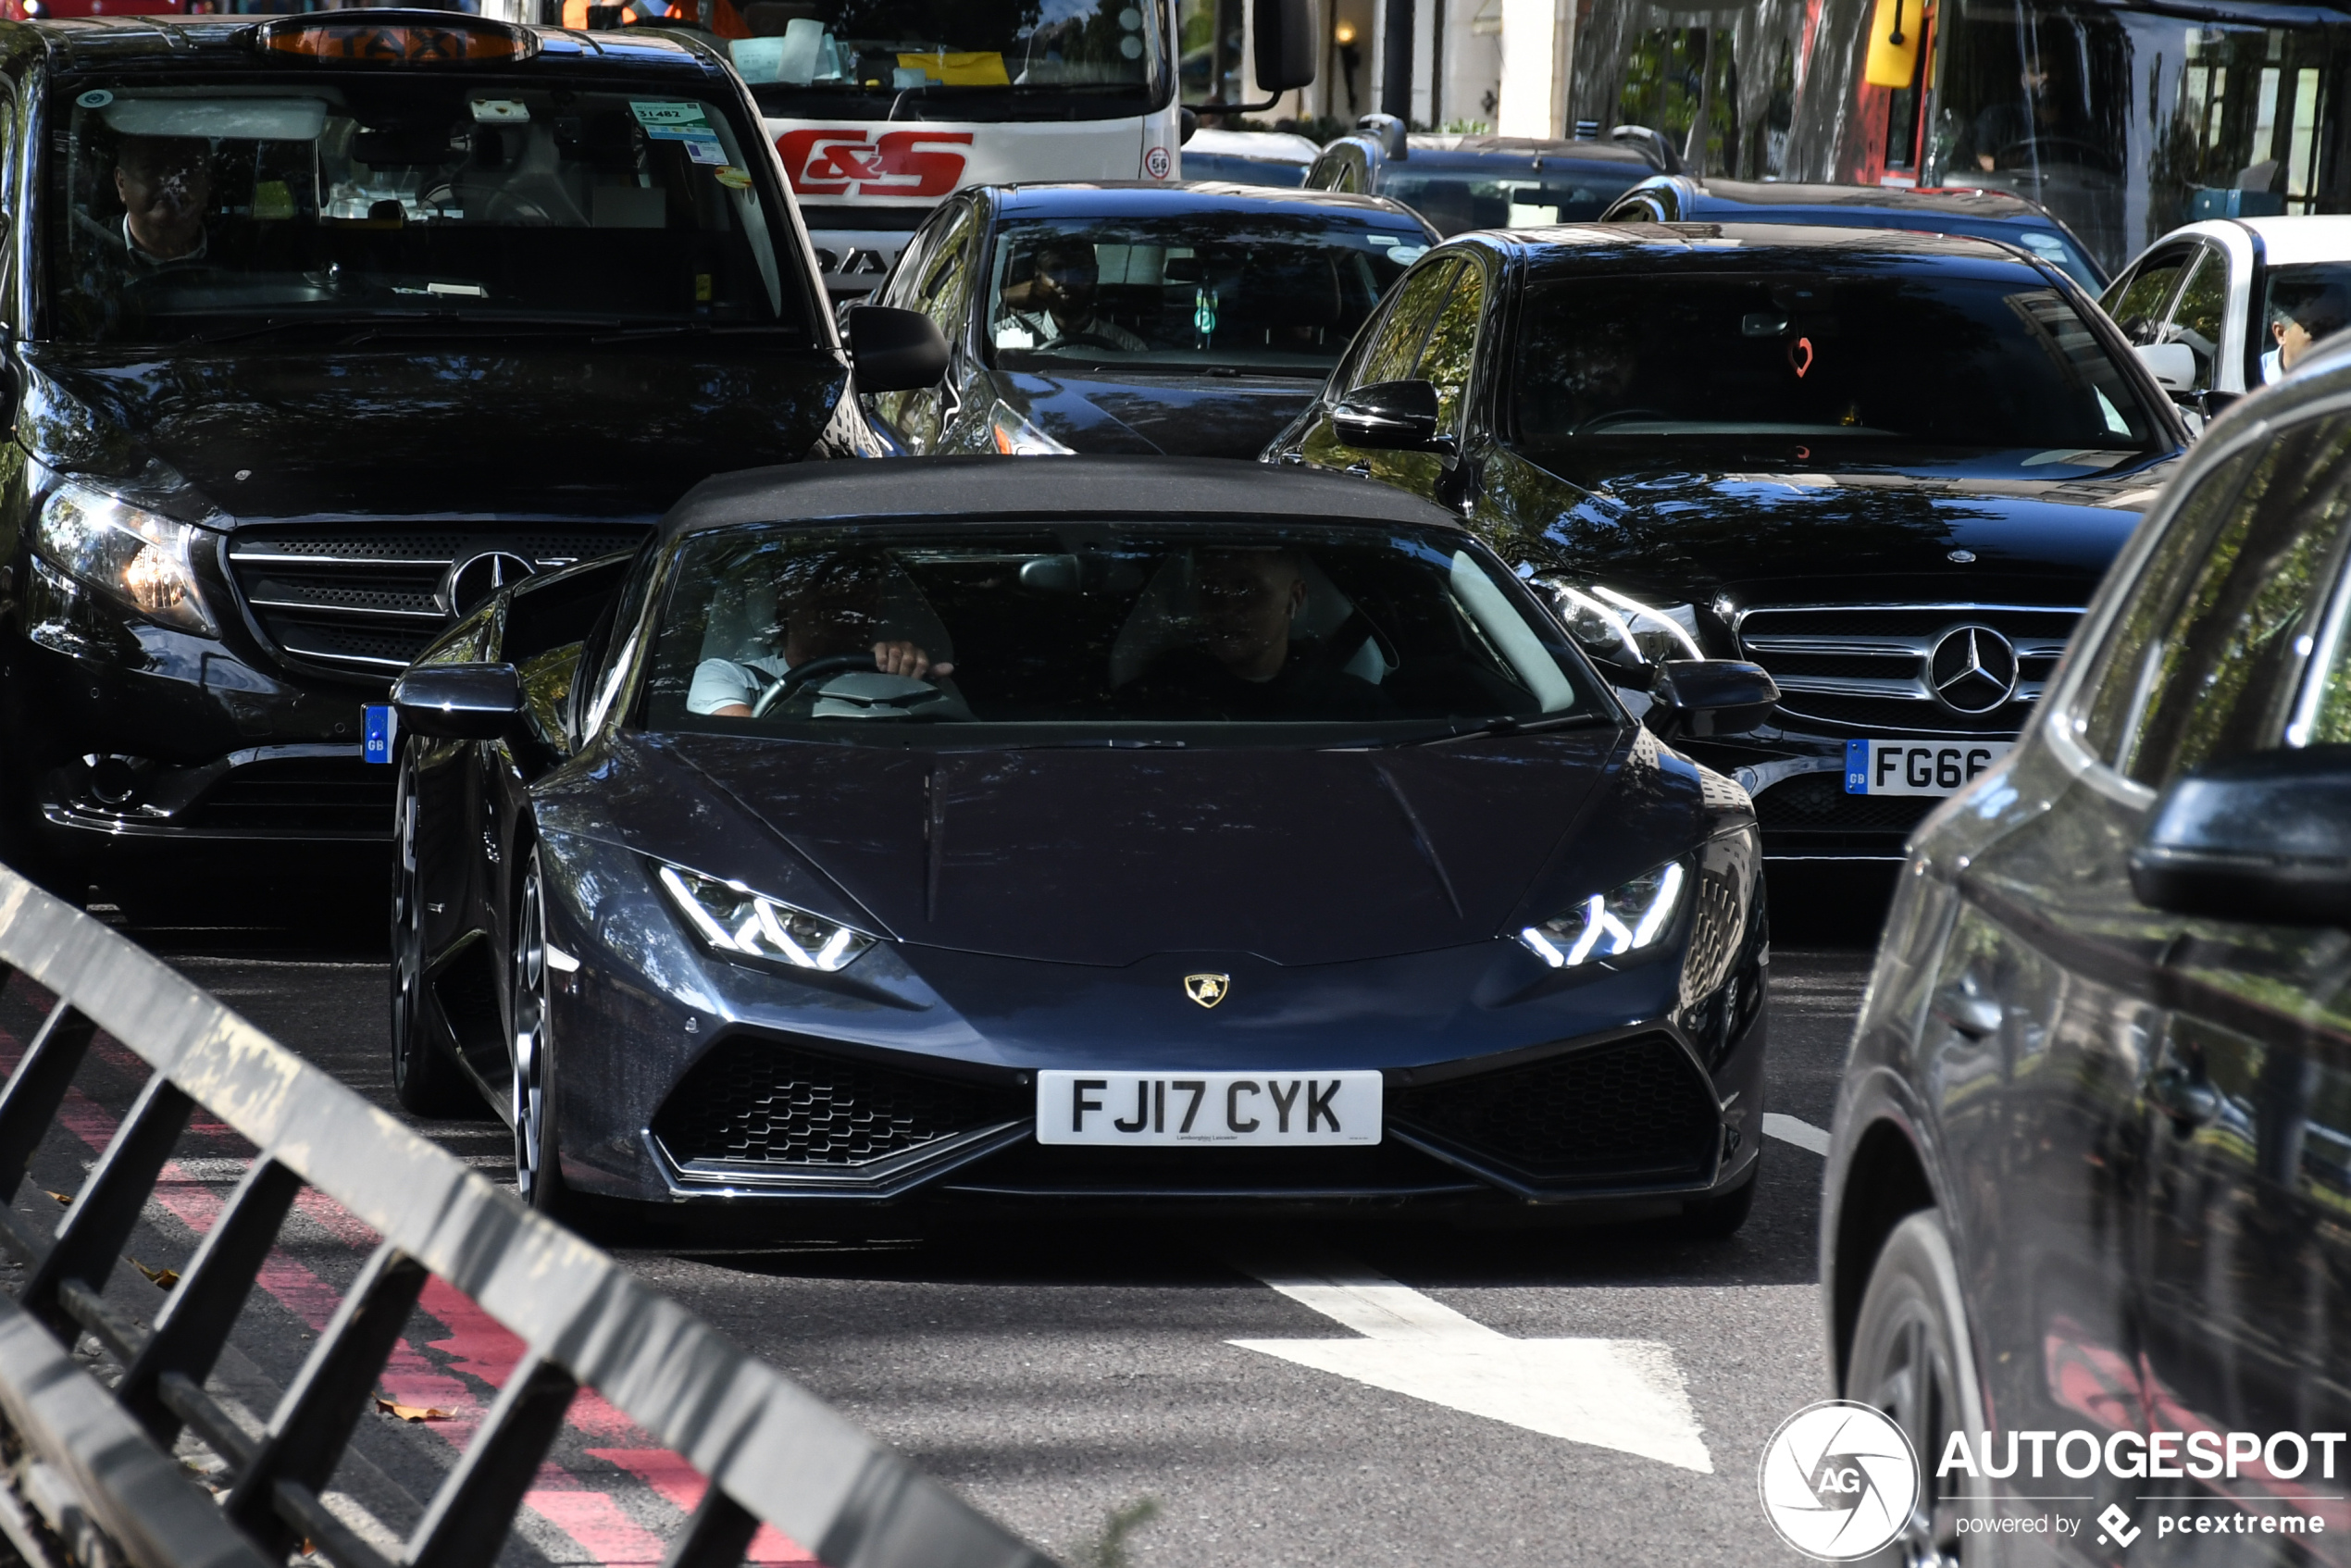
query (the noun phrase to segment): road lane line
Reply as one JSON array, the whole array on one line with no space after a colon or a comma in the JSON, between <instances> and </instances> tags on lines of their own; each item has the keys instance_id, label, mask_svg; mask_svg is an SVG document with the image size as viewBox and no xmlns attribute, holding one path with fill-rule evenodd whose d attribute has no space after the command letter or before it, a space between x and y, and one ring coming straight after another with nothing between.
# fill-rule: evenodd
<instances>
[{"instance_id":1,"label":"road lane line","mask_svg":"<svg viewBox=\"0 0 2351 1568\"><path fill-rule=\"evenodd\" d=\"M1243 1267L1277 1292L1363 1336L1341 1339L1234 1339L1232 1345L1421 1400L1569 1441L1632 1454L1706 1475L1714 1470L1672 1348L1662 1342L1596 1338L1512 1338L1401 1284L1354 1264L1321 1269Z\"/></svg>"},{"instance_id":2,"label":"road lane line","mask_svg":"<svg viewBox=\"0 0 2351 1568\"><path fill-rule=\"evenodd\" d=\"M1831 1145L1831 1136L1828 1131L1794 1116L1767 1111L1762 1117L1762 1130L1764 1134L1822 1156L1828 1154Z\"/></svg>"}]
</instances>

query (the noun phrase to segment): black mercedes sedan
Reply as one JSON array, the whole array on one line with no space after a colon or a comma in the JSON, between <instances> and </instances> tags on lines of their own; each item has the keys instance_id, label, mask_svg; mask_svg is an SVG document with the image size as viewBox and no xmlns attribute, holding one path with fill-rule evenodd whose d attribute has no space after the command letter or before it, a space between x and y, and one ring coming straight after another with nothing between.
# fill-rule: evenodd
<instances>
[{"instance_id":1,"label":"black mercedes sedan","mask_svg":"<svg viewBox=\"0 0 2351 1568\"><path fill-rule=\"evenodd\" d=\"M1425 255L1349 352L1316 404L1266 452L1268 460L1366 474L1444 504L1555 603L1585 646L1638 693L1656 657L1749 659L1772 671L1785 696L1772 722L1748 735L1690 740L1690 750L1750 790L1772 856L1892 861L1931 807L2003 755L2033 711L2088 598L2186 439L2175 412L2092 301L2058 268L1981 240L1853 229L1609 224L1462 236Z\"/></svg>"},{"instance_id":2,"label":"black mercedes sedan","mask_svg":"<svg viewBox=\"0 0 2351 1568\"><path fill-rule=\"evenodd\" d=\"M410 1108L448 1114L485 1096L513 1125L526 1194L802 1211L893 1201L1421 1204L1661 1219L1704 1235L1739 1225L1759 1167L1768 952L1754 819L1744 792L1661 738L1756 723L1773 691L1749 666L1672 663L1648 727L1635 723L1538 598L1443 510L1375 485L1225 461L1072 458L1046 465L943 458L747 471L698 486L640 552L529 580L491 598L403 676L392 1018L397 1092Z\"/></svg>"},{"instance_id":3,"label":"black mercedes sedan","mask_svg":"<svg viewBox=\"0 0 2351 1568\"><path fill-rule=\"evenodd\" d=\"M865 399L872 422L913 454L1059 455L1073 453L1250 458L1308 403L1385 292L1437 238L1414 214L1392 202L1240 184L1138 182L972 187L943 202L915 234L875 301L927 314L950 341L953 359L938 384Z\"/></svg>"},{"instance_id":4,"label":"black mercedes sedan","mask_svg":"<svg viewBox=\"0 0 2351 1568\"><path fill-rule=\"evenodd\" d=\"M386 851L392 771L364 733L363 710L437 634L499 584L641 543L665 508L713 469L872 450L808 247L759 112L720 54L681 35L529 29L451 10L345 9L306 15L0 22L0 88L21 113L1 221L14 263L0 273L0 853L71 889L191 856L352 846L372 885Z\"/></svg>"},{"instance_id":5,"label":"black mercedes sedan","mask_svg":"<svg viewBox=\"0 0 2351 1568\"><path fill-rule=\"evenodd\" d=\"M2045 703L2015 751L1922 828L1895 899L1838 1097L1823 1191L1821 1274L1829 1352L1842 1392L1892 1412L1933 1471L1899 1561L1979 1562L2003 1515L2060 1516L2037 1562L2290 1564L2341 1562L2351 1521L2351 1349L2344 1293L2351 1264L2351 352L2332 349L2218 419L2112 570Z\"/></svg>"}]
</instances>

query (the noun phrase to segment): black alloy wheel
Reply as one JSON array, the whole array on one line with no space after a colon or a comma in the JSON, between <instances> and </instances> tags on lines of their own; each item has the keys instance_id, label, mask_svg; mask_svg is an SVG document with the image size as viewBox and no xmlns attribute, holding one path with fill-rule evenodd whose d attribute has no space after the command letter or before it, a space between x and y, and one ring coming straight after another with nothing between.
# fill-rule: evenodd
<instances>
[{"instance_id":1,"label":"black alloy wheel","mask_svg":"<svg viewBox=\"0 0 2351 1568\"><path fill-rule=\"evenodd\" d=\"M392 964L390 1000L392 1073L395 1096L404 1108L423 1117L452 1117L480 1109L478 1096L456 1062L434 1037L437 1031L426 992L424 914L417 850L417 805L414 766L404 761L398 778L395 801L396 857L391 904Z\"/></svg>"},{"instance_id":2,"label":"black alloy wheel","mask_svg":"<svg viewBox=\"0 0 2351 1568\"><path fill-rule=\"evenodd\" d=\"M557 1153L557 1122L551 1094L553 1067L549 1025L552 970L548 964L542 865L540 848L534 843L528 853L515 915L510 968L510 1039L513 1055L512 1101L516 1188L528 1205L552 1215L563 1211L566 1197Z\"/></svg>"},{"instance_id":3,"label":"black alloy wheel","mask_svg":"<svg viewBox=\"0 0 2351 1568\"><path fill-rule=\"evenodd\" d=\"M1911 1516L1902 1535L1875 1560L1913 1568L1951 1568L1980 1556L1959 1532L1960 1517L1984 1512L1981 1485L1961 1475L1938 1479L1934 1472L1956 1430L1980 1453L1984 1440L1983 1405L1953 1251L1939 1213L1930 1209L1909 1215L1890 1234L1876 1261L1860 1310L1845 1396L1885 1412L1908 1436L1920 1465L1920 1486Z\"/></svg>"}]
</instances>

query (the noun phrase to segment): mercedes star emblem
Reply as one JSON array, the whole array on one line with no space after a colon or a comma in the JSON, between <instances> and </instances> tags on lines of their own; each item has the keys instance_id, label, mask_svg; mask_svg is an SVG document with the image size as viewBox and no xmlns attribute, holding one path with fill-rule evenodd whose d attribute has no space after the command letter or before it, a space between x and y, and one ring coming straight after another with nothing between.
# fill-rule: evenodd
<instances>
[{"instance_id":1,"label":"mercedes star emblem","mask_svg":"<svg viewBox=\"0 0 2351 1568\"><path fill-rule=\"evenodd\" d=\"M1213 973L1197 973L1186 976L1183 984L1187 996L1203 1008L1213 1008L1227 995L1230 986L1229 975Z\"/></svg>"},{"instance_id":2,"label":"mercedes star emblem","mask_svg":"<svg viewBox=\"0 0 2351 1568\"><path fill-rule=\"evenodd\" d=\"M535 574L535 563L519 555L501 551L479 553L454 565L442 579L438 594L442 608L452 616L465 615L496 591Z\"/></svg>"},{"instance_id":3,"label":"mercedes star emblem","mask_svg":"<svg viewBox=\"0 0 2351 1568\"><path fill-rule=\"evenodd\" d=\"M2008 702L2015 692L2020 665L2013 645L1998 630L1970 623L1947 630L1934 645L1930 658L1929 679L1937 699L1952 711L1969 715L1987 714Z\"/></svg>"},{"instance_id":4,"label":"mercedes star emblem","mask_svg":"<svg viewBox=\"0 0 2351 1568\"><path fill-rule=\"evenodd\" d=\"M1947 551L1947 558L1956 564L1972 564L1977 559L1976 554L1972 551L1962 548Z\"/></svg>"}]
</instances>

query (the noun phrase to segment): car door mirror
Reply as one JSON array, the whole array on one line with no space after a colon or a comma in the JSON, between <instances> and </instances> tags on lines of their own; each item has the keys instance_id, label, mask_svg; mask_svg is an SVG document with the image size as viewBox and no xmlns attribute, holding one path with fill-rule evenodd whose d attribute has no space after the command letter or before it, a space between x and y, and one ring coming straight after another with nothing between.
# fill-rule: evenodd
<instances>
[{"instance_id":1,"label":"car door mirror","mask_svg":"<svg viewBox=\"0 0 2351 1568\"><path fill-rule=\"evenodd\" d=\"M1360 387L1345 396L1334 409L1333 423L1339 439L1350 445L1369 450L1422 451L1450 451L1451 437L1439 434L1440 404L1437 388L1430 381L1415 380L1374 383Z\"/></svg>"},{"instance_id":2,"label":"car door mirror","mask_svg":"<svg viewBox=\"0 0 2351 1568\"><path fill-rule=\"evenodd\" d=\"M1781 695L1772 676L1757 664L1724 660L1668 660L1660 662L1649 690L1654 704L1670 717L1673 732L1698 738L1749 733L1767 720Z\"/></svg>"},{"instance_id":3,"label":"car door mirror","mask_svg":"<svg viewBox=\"0 0 2351 1568\"><path fill-rule=\"evenodd\" d=\"M1311 0L1255 0L1253 17L1255 75L1259 91L1275 95L1312 84L1317 73L1318 37Z\"/></svg>"},{"instance_id":4,"label":"car door mirror","mask_svg":"<svg viewBox=\"0 0 2351 1568\"><path fill-rule=\"evenodd\" d=\"M936 323L921 312L889 306L862 305L848 312L850 352L859 393L914 391L936 385L944 378L950 364L949 346Z\"/></svg>"},{"instance_id":5,"label":"car door mirror","mask_svg":"<svg viewBox=\"0 0 2351 1568\"><path fill-rule=\"evenodd\" d=\"M491 740L506 733L523 709L524 697L517 669L510 663L420 666L410 668L396 680L390 695L403 729L437 739Z\"/></svg>"},{"instance_id":6,"label":"car door mirror","mask_svg":"<svg viewBox=\"0 0 2351 1568\"><path fill-rule=\"evenodd\" d=\"M2175 778L2162 792L2128 866L2133 891L2144 904L2171 913L2256 923L2351 926L2351 746L2316 746L2254 753L2207 765Z\"/></svg>"},{"instance_id":7,"label":"car door mirror","mask_svg":"<svg viewBox=\"0 0 2351 1568\"><path fill-rule=\"evenodd\" d=\"M1404 120L1396 116L1381 113L1371 113L1359 116L1356 130L1371 136L1380 144L1385 160L1391 162L1409 161L1408 126Z\"/></svg>"},{"instance_id":8,"label":"car door mirror","mask_svg":"<svg viewBox=\"0 0 2351 1568\"><path fill-rule=\"evenodd\" d=\"M2166 393L2184 393L2192 389L2197 374L2194 350L2184 342L2135 345L2134 353Z\"/></svg>"}]
</instances>

